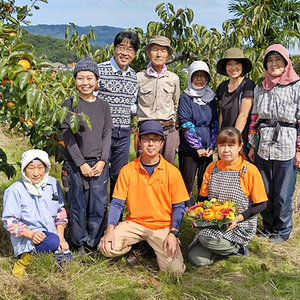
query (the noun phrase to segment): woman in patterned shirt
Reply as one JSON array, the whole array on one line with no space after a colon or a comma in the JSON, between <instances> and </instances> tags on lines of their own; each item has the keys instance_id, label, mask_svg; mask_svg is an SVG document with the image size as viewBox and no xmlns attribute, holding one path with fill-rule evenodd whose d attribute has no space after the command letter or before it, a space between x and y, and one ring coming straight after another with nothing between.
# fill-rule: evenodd
<instances>
[{"instance_id":1,"label":"woman in patterned shirt","mask_svg":"<svg viewBox=\"0 0 300 300\"><path fill-rule=\"evenodd\" d=\"M274 243L280 243L285 241L289 238L292 228L292 198L295 187L297 172L300 161L300 140L299 133L300 105L300 79L293 68L286 48L279 44L274 44L267 48L265 54L263 62L265 78L261 85L256 86L254 93L254 101L251 118L250 131L250 143L252 147L249 153L249 159L256 164L262 175L269 200L267 207L261 214L263 218L264 231L258 236L265 238Z\"/></svg>"},{"instance_id":2,"label":"woman in patterned shirt","mask_svg":"<svg viewBox=\"0 0 300 300\"><path fill-rule=\"evenodd\" d=\"M212 263L217 256L225 257L232 254L237 254L247 256L247 245L256 233L257 219L257 214L264 210L266 206L267 197L262 178L257 168L246 160L240 154L243 145L242 140L242 136L239 130L233 127L228 127L220 130L217 139L217 143L218 153L220 160L212 163L208 166L204 175L200 195L202 200L215 198L221 202L231 200L237 205L239 212L238 216L231 222L227 230L205 228L200 230L189 247L188 257L193 264L197 266L207 265Z\"/></svg>"}]
</instances>

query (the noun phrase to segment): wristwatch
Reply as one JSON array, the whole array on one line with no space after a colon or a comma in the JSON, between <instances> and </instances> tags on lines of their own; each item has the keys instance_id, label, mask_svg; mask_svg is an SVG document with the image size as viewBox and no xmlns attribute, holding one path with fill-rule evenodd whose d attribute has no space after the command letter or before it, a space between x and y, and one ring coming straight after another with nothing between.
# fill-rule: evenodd
<instances>
[{"instance_id":1,"label":"wristwatch","mask_svg":"<svg viewBox=\"0 0 300 300\"><path fill-rule=\"evenodd\" d=\"M177 239L179 236L179 231L177 230L170 230L170 233L174 234L174 235Z\"/></svg>"}]
</instances>

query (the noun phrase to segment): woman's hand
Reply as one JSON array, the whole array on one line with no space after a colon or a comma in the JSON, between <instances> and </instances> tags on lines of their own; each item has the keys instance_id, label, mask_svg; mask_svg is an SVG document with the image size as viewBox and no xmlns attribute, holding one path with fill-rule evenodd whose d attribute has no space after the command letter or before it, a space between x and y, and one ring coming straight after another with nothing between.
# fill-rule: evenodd
<instances>
[{"instance_id":1,"label":"woman's hand","mask_svg":"<svg viewBox=\"0 0 300 300\"><path fill-rule=\"evenodd\" d=\"M105 166L105 162L100 160L100 161L97 162L92 168L93 174L95 175L92 175L97 177L101 175L104 167Z\"/></svg>"},{"instance_id":2,"label":"woman's hand","mask_svg":"<svg viewBox=\"0 0 300 300\"><path fill-rule=\"evenodd\" d=\"M46 234L44 232L40 231L35 232L27 228L27 226L24 226L23 228L23 232L22 236L26 238L28 238L32 240L34 244L38 244L42 242L46 237Z\"/></svg>"},{"instance_id":3,"label":"woman's hand","mask_svg":"<svg viewBox=\"0 0 300 300\"><path fill-rule=\"evenodd\" d=\"M205 149L197 149L197 153L199 157L205 157L207 154L207 150Z\"/></svg>"},{"instance_id":4,"label":"woman's hand","mask_svg":"<svg viewBox=\"0 0 300 300\"><path fill-rule=\"evenodd\" d=\"M254 149L251 145L251 149L249 151L248 156L249 160L253 163L255 163L255 154Z\"/></svg>"},{"instance_id":5,"label":"woman's hand","mask_svg":"<svg viewBox=\"0 0 300 300\"><path fill-rule=\"evenodd\" d=\"M244 220L244 216L241 214L240 214L233 220L232 220L227 230L225 231L229 231L232 230L236 227L238 223L243 221Z\"/></svg>"},{"instance_id":6,"label":"woman's hand","mask_svg":"<svg viewBox=\"0 0 300 300\"><path fill-rule=\"evenodd\" d=\"M300 167L300 152L296 152L294 159L294 163L295 167Z\"/></svg>"},{"instance_id":7,"label":"woman's hand","mask_svg":"<svg viewBox=\"0 0 300 300\"><path fill-rule=\"evenodd\" d=\"M60 241L58 249L60 252L64 252L65 250L69 249L69 246L66 240L65 239L60 237Z\"/></svg>"},{"instance_id":8,"label":"woman's hand","mask_svg":"<svg viewBox=\"0 0 300 300\"><path fill-rule=\"evenodd\" d=\"M45 233L41 231L36 231L38 232L33 232L31 240L32 240L34 244L39 244L46 238L46 234Z\"/></svg>"},{"instance_id":9,"label":"woman's hand","mask_svg":"<svg viewBox=\"0 0 300 300\"><path fill-rule=\"evenodd\" d=\"M213 150L209 150L209 148L207 148L207 152L205 156L208 157L210 157L212 155L214 151Z\"/></svg>"},{"instance_id":10,"label":"woman's hand","mask_svg":"<svg viewBox=\"0 0 300 300\"><path fill-rule=\"evenodd\" d=\"M80 166L80 169L83 176L88 177L93 177L94 175L94 173L92 169L89 165L88 163L84 163L84 164Z\"/></svg>"}]
</instances>

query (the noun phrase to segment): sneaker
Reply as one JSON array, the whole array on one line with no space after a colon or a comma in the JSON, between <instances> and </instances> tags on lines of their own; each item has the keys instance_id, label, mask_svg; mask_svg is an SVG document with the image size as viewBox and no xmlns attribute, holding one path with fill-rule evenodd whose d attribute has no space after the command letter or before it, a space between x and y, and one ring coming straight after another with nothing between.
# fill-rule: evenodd
<instances>
[{"instance_id":1,"label":"sneaker","mask_svg":"<svg viewBox=\"0 0 300 300\"><path fill-rule=\"evenodd\" d=\"M85 246L83 245L81 246L78 248L77 247L76 254L78 255L82 255L83 256L88 255L88 251L87 253Z\"/></svg>"},{"instance_id":2,"label":"sneaker","mask_svg":"<svg viewBox=\"0 0 300 300\"><path fill-rule=\"evenodd\" d=\"M66 262L71 262L69 261L73 260L72 253L71 255L70 251L65 251L64 253L60 252L61 253L55 253L53 259L54 257L54 259L57 263L60 268L62 268L63 264Z\"/></svg>"},{"instance_id":3,"label":"sneaker","mask_svg":"<svg viewBox=\"0 0 300 300\"><path fill-rule=\"evenodd\" d=\"M32 258L30 254L31 253L24 253L21 257L21 258L16 261L13 268L13 277L18 278L23 278L24 275L26 270L31 262Z\"/></svg>"},{"instance_id":4,"label":"sneaker","mask_svg":"<svg viewBox=\"0 0 300 300\"><path fill-rule=\"evenodd\" d=\"M267 239L269 239L272 234L267 229L263 229L261 232L258 228L259 234L258 232L257 237Z\"/></svg>"},{"instance_id":5,"label":"sneaker","mask_svg":"<svg viewBox=\"0 0 300 300\"><path fill-rule=\"evenodd\" d=\"M237 254L241 256L246 256L244 257L248 256L248 252L247 247L246 247L242 245L241 245L239 250L238 250Z\"/></svg>"}]
</instances>

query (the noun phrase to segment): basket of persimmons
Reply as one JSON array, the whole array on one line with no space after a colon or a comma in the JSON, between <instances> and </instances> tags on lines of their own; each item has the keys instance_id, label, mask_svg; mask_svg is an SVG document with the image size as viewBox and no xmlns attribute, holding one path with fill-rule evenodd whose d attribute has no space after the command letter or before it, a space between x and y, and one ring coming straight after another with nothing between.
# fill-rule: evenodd
<instances>
[{"instance_id":1,"label":"basket of persimmons","mask_svg":"<svg viewBox=\"0 0 300 300\"><path fill-rule=\"evenodd\" d=\"M230 200L223 202L219 201L215 198L213 198L209 201L207 200L203 202L199 202L187 209L186 214L191 220L192 218L193 226L199 228L212 228L226 230L231 222L238 214L238 208L236 204Z\"/></svg>"}]
</instances>

